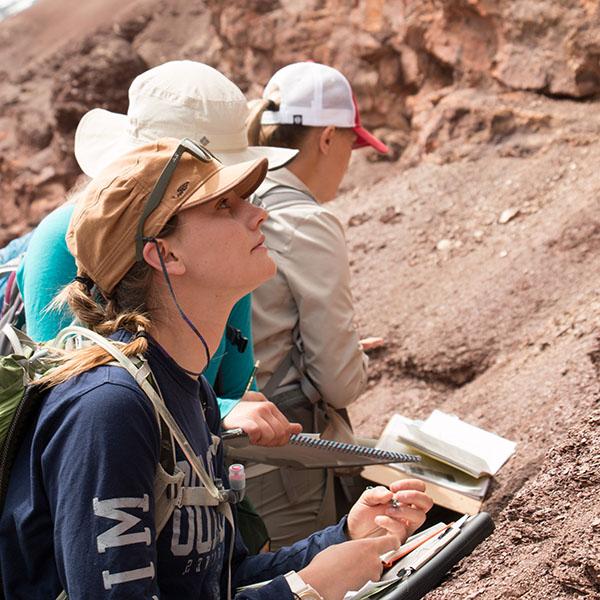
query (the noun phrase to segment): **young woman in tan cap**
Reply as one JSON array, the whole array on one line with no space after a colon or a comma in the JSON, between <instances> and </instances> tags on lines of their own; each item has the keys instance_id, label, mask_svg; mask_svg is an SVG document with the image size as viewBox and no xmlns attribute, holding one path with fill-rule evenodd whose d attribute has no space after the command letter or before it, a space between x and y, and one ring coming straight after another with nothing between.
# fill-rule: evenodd
<instances>
[{"instance_id":1,"label":"young woman in tan cap","mask_svg":"<svg viewBox=\"0 0 600 600\"><path fill-rule=\"evenodd\" d=\"M348 258L343 226L325 204L334 198L348 166L352 149L369 145L380 152L387 152L386 146L362 127L356 103L349 83L339 71L320 63L302 62L289 65L276 72L265 88L262 100L254 102L248 129L250 143L299 149L299 154L285 167L269 175L257 192L270 216L265 226L266 243L277 265L277 275L253 293L253 329L256 355L260 362L258 378L260 390L290 418L303 424L304 431L324 432L331 419L332 410L343 410L358 398L366 386L368 360L353 324L354 313ZM306 536L316 522L326 526L336 520L332 472L314 470L290 471L259 469L256 477L249 478L249 496L268 526L274 548Z\"/></svg>"},{"instance_id":2,"label":"young woman in tan cap","mask_svg":"<svg viewBox=\"0 0 600 600\"><path fill-rule=\"evenodd\" d=\"M108 164L126 152L160 137L187 137L203 143L227 165L265 156L269 162L269 169L281 168L297 154L297 150L248 146L245 126L248 110L245 96L235 84L214 68L196 61L181 60L167 62L152 68L136 77L129 88L129 105L126 115L95 108L84 115L77 128L74 147L75 158L85 174L93 178ZM253 443L268 446L284 444L287 440L278 424L281 420L279 411L258 391L253 375L255 362L251 326L251 295L246 295L235 304L227 322L227 328L204 375L216 391L224 427L228 429L243 428ZM17 272L18 286L23 295L28 336L37 341L46 341L54 338L60 330L71 323L73 316L68 310L47 310L54 296L75 274L75 261L66 245L65 236L74 205L69 202L54 211L43 220L34 232L26 254ZM247 501L240 511L245 540L253 553L268 543L269 535Z\"/></svg>"},{"instance_id":3,"label":"young woman in tan cap","mask_svg":"<svg viewBox=\"0 0 600 600\"><path fill-rule=\"evenodd\" d=\"M234 83L212 67L195 61L169 61L136 76L129 89L129 104L127 115L96 108L86 113L78 125L74 143L75 158L85 174L93 178L108 164L126 152L160 137L187 137L202 143L227 164L263 157L269 159L269 169L279 168L295 156L296 150L247 146L245 123L248 111L244 95ZM27 253L16 276L24 299L28 335L37 341L46 341L55 337L60 330L70 324L73 316L67 311L48 310L48 306L56 293L71 280L75 272L75 263L65 243L65 234L73 209L72 203L67 203L46 217L34 233ZM217 392L222 415L228 428L244 427L254 442L269 445L285 441L260 424L268 420L272 410L254 384L244 393L254 366L250 320L251 306L250 296L245 296L233 308L228 323L247 339L245 344L225 334L205 375ZM245 402L240 403L243 394Z\"/></svg>"},{"instance_id":4,"label":"young woman in tan cap","mask_svg":"<svg viewBox=\"0 0 600 600\"><path fill-rule=\"evenodd\" d=\"M220 419L214 393L200 374L218 343L229 312L237 300L273 275L275 267L266 250L261 228L267 213L246 200L266 175L266 159L224 167L205 150L186 140L161 140L129 152L103 170L87 187L74 212L66 241L77 262L77 277L62 294L77 317L98 336L94 344L65 354L62 364L40 382L49 389L42 397L36 419L16 454L0 520L0 569L5 598L55 599L63 589L70 600L125 599L205 600L227 598L237 587L270 579L262 588L240 591L235 597L281 600L303 598L335 600L381 574L380 554L401 542L423 522L431 503L419 482L404 482L368 491L341 522L279 552L248 556L236 530L235 503L240 493L230 488L219 437ZM163 465L171 456L165 432L175 437L175 472L167 477ZM393 497L401 504L397 509L389 505Z\"/></svg>"}]
</instances>

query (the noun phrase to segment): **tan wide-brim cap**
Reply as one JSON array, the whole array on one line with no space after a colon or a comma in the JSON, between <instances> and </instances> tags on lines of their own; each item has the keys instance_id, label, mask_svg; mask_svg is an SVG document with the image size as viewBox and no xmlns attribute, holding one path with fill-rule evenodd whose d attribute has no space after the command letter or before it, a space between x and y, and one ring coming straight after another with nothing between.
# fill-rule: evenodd
<instances>
[{"instance_id":1,"label":"tan wide-brim cap","mask_svg":"<svg viewBox=\"0 0 600 600\"><path fill-rule=\"evenodd\" d=\"M136 262L136 230L147 200L162 172L179 145L179 140L166 138L137 148L124 155L109 165L87 185L75 208L66 237L68 247L75 258L79 275L87 276L106 294L110 294L116 285ZM145 222L144 237L157 236L172 216L182 211L234 192L245 199L254 192L266 176L268 163L265 158L227 166L214 159L205 163L186 152L181 157L161 201Z\"/></svg>"}]
</instances>

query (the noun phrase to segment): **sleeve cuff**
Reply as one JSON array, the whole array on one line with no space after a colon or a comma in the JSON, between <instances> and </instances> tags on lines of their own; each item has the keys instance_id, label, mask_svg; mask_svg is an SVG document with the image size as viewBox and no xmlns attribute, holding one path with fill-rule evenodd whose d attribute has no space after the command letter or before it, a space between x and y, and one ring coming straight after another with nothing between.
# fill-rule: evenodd
<instances>
[{"instance_id":1,"label":"sleeve cuff","mask_svg":"<svg viewBox=\"0 0 600 600\"><path fill-rule=\"evenodd\" d=\"M236 399L224 398L217 397L217 402L219 407L221 419L222 421L240 401L240 399Z\"/></svg>"},{"instance_id":2,"label":"sleeve cuff","mask_svg":"<svg viewBox=\"0 0 600 600\"><path fill-rule=\"evenodd\" d=\"M288 583L283 575L280 575L273 579L268 586L269 593L272 593L272 598L283 599L288 599L292 600L296 597L292 592Z\"/></svg>"},{"instance_id":3,"label":"sleeve cuff","mask_svg":"<svg viewBox=\"0 0 600 600\"><path fill-rule=\"evenodd\" d=\"M331 533L333 540L330 544L336 544L351 541L347 533L347 515L344 515L337 525L331 527L332 531Z\"/></svg>"},{"instance_id":4,"label":"sleeve cuff","mask_svg":"<svg viewBox=\"0 0 600 600\"><path fill-rule=\"evenodd\" d=\"M294 600L295 596L292 592L288 583L283 575L280 575L271 580L270 582L260 587L242 591L235 595L235 600L266 600Z\"/></svg>"}]
</instances>

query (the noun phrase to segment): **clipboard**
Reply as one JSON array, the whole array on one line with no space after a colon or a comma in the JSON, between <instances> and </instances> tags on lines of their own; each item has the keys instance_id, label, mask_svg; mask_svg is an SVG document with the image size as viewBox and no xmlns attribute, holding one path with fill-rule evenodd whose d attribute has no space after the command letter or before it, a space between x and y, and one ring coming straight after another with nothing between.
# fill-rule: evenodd
<instances>
[{"instance_id":1,"label":"clipboard","mask_svg":"<svg viewBox=\"0 0 600 600\"><path fill-rule=\"evenodd\" d=\"M435 556L406 579L398 584L387 588L381 592L373 595L370 600L419 600L438 585L451 568L457 564L461 559L467 556L484 540L491 535L495 528L492 518L488 513L482 512L472 518L462 526L459 534Z\"/></svg>"},{"instance_id":2,"label":"clipboard","mask_svg":"<svg viewBox=\"0 0 600 600\"><path fill-rule=\"evenodd\" d=\"M319 434L300 434L292 435L288 444L277 447L266 447L251 445L246 434L240 428L223 432L222 437L227 458L236 461L248 461L281 467L296 469L305 469L351 467L357 467L369 465L406 462L420 462L421 456L383 450L375 447L376 440L372 440L373 446L320 439Z\"/></svg>"}]
</instances>

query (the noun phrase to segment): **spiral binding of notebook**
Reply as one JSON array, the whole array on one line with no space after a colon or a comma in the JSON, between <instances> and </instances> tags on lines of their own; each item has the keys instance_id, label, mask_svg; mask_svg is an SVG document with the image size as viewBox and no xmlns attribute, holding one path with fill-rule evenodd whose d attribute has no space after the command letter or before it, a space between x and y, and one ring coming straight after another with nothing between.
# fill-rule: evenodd
<instances>
[{"instance_id":1,"label":"spiral binding of notebook","mask_svg":"<svg viewBox=\"0 0 600 600\"><path fill-rule=\"evenodd\" d=\"M267 447L251 445L245 432L240 429L223 431L222 438L225 444L227 456L230 460L249 461L282 467L301 468L330 468L364 466L377 464L415 462L419 462L422 457L413 455L375 448L376 440L365 441L364 445L324 439L320 439L318 434L297 434L290 437L288 444L276 447Z\"/></svg>"},{"instance_id":2,"label":"spiral binding of notebook","mask_svg":"<svg viewBox=\"0 0 600 600\"><path fill-rule=\"evenodd\" d=\"M299 434L290 436L289 443L295 445L322 449L327 450L334 450L339 452L378 459L388 462L400 462L404 463L413 462L418 462L421 460L419 456L414 455L383 450L378 448L371 447L325 439Z\"/></svg>"}]
</instances>

